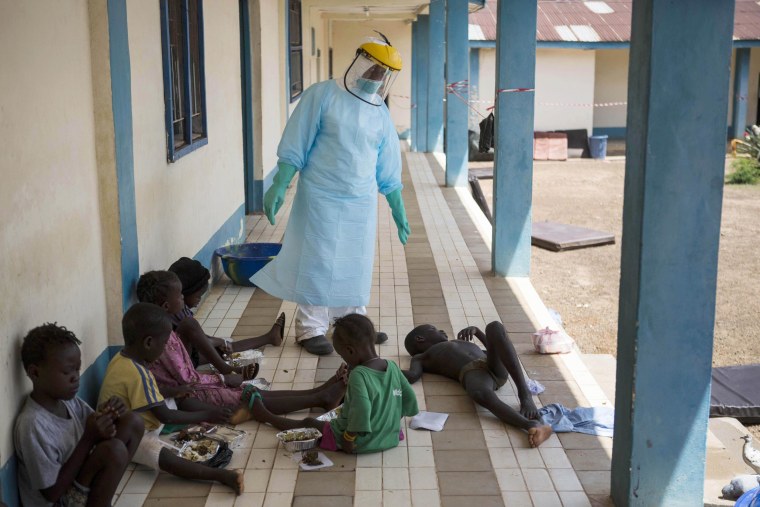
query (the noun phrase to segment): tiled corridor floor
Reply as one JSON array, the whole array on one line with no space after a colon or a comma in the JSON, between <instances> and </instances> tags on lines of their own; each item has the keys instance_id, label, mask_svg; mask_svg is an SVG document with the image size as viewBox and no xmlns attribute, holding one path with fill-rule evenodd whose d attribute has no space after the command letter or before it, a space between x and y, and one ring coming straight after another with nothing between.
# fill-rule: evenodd
<instances>
[{"instance_id":1,"label":"tiled corridor floor","mask_svg":"<svg viewBox=\"0 0 760 507\"><path fill-rule=\"evenodd\" d=\"M450 413L444 431L437 433L404 429L407 437L398 448L374 455L351 456L329 452L334 467L304 473L277 442L274 429L251 421L237 427L249 432L229 467L245 469L245 493L238 497L223 487L206 483L194 483L139 469L131 469L121 482L116 506L158 505L187 507L220 506L393 506L453 507L475 502L480 506L569 506L609 505L611 439L575 434L553 436L537 450L529 448L526 434L508 427L469 401L459 383L427 374L414 387L421 409ZM404 152L404 193L412 234L405 249L400 243L386 203L380 198L378 213L378 238L371 302L367 313L379 329L389 334L389 341L378 348L381 355L407 368L410 359L403 346L403 337L415 324L432 323L452 334L467 325L485 326L489 321L502 320L509 332L529 376L547 386L537 402L559 402L570 407L610 404L577 354L554 357L533 354L529 335L548 319L528 282L493 278L489 273L489 239L476 206L456 190L441 187L441 165L430 155ZM294 343L293 320L295 305L271 297L261 291L221 283L214 286L196 315L210 335L239 337L255 335L268 331L279 311L287 315L286 340L282 347L266 347L260 376L272 382L272 389L308 389L330 377L342 362L336 354L321 357L311 356ZM248 241L280 241L294 192L293 186L273 228L261 217L250 217ZM509 404L518 404L513 387L508 383L497 394Z\"/></svg>"}]
</instances>

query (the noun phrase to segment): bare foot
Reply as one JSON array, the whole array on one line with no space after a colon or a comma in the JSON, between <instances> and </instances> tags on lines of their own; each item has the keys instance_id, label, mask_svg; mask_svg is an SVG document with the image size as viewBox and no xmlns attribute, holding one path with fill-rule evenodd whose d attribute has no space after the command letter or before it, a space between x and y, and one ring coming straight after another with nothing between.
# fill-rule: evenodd
<instances>
[{"instance_id":1,"label":"bare foot","mask_svg":"<svg viewBox=\"0 0 760 507\"><path fill-rule=\"evenodd\" d=\"M520 413L526 418L532 420L539 420L538 410L531 396L524 399L520 399Z\"/></svg>"},{"instance_id":2,"label":"bare foot","mask_svg":"<svg viewBox=\"0 0 760 507\"><path fill-rule=\"evenodd\" d=\"M280 346L284 338L284 331L286 320L285 314L281 313L276 320L269 332L271 345L276 346Z\"/></svg>"},{"instance_id":3,"label":"bare foot","mask_svg":"<svg viewBox=\"0 0 760 507\"><path fill-rule=\"evenodd\" d=\"M531 428L528 430L529 438L529 442L532 447L537 447L549 438L553 432L551 426L546 425L542 425Z\"/></svg>"},{"instance_id":4,"label":"bare foot","mask_svg":"<svg viewBox=\"0 0 760 507\"><path fill-rule=\"evenodd\" d=\"M251 413L247 410L245 406L241 406L233 413L230 419L229 423L232 425L237 425L242 423L251 419Z\"/></svg>"},{"instance_id":5,"label":"bare foot","mask_svg":"<svg viewBox=\"0 0 760 507\"><path fill-rule=\"evenodd\" d=\"M332 410L340 405L345 395L346 387L342 382L335 382L330 387L325 389L320 392L321 401L322 401L321 407L328 411Z\"/></svg>"},{"instance_id":6,"label":"bare foot","mask_svg":"<svg viewBox=\"0 0 760 507\"><path fill-rule=\"evenodd\" d=\"M220 481L223 484L229 487L234 491L237 496L243 493L244 487L244 476L241 470L224 471L227 472Z\"/></svg>"}]
</instances>

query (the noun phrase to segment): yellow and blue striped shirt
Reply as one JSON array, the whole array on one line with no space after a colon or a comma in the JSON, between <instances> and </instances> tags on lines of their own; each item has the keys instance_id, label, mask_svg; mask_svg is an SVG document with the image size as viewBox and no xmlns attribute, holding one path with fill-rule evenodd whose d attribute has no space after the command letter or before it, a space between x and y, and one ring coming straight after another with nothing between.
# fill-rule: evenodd
<instances>
[{"instance_id":1,"label":"yellow and blue striped shirt","mask_svg":"<svg viewBox=\"0 0 760 507\"><path fill-rule=\"evenodd\" d=\"M143 366L119 352L113 357L108 366L98 400L98 405L115 396L123 400L128 409L140 414L144 420L146 431L151 431L160 427L162 423L152 414L151 409L164 403L164 399L159 390L155 378L148 368Z\"/></svg>"}]
</instances>

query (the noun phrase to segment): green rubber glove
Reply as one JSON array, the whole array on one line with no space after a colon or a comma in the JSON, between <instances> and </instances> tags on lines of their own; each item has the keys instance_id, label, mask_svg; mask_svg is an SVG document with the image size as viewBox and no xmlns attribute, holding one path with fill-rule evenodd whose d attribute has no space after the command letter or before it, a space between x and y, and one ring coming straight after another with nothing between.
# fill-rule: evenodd
<instances>
[{"instance_id":1,"label":"green rubber glove","mask_svg":"<svg viewBox=\"0 0 760 507\"><path fill-rule=\"evenodd\" d=\"M392 216L397 226L399 239L402 244L405 245L411 232L407 219L401 189L398 189L385 196L392 212Z\"/></svg>"},{"instance_id":2,"label":"green rubber glove","mask_svg":"<svg viewBox=\"0 0 760 507\"><path fill-rule=\"evenodd\" d=\"M295 167L285 163L278 162L278 170L273 179L273 183L264 196L264 210L267 217L271 224L275 225L275 216L284 202L285 195L287 188L297 171Z\"/></svg>"}]
</instances>

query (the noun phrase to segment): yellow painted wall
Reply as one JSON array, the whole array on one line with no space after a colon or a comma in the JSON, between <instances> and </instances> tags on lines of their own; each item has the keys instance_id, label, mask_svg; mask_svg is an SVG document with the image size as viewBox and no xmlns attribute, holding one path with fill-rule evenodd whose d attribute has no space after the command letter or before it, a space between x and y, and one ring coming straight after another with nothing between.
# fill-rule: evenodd
<instances>
[{"instance_id":1,"label":"yellow painted wall","mask_svg":"<svg viewBox=\"0 0 760 507\"><path fill-rule=\"evenodd\" d=\"M629 49L619 49L615 50L596 50L596 60L594 98L596 104L627 101L629 61ZM627 105L620 106L602 106L594 108L593 127L626 127Z\"/></svg>"},{"instance_id":2,"label":"yellow painted wall","mask_svg":"<svg viewBox=\"0 0 760 507\"><path fill-rule=\"evenodd\" d=\"M239 23L239 5L237 0L216 0L204 3L205 70L208 144L172 163L167 162L163 76L159 3L154 0L131 0L127 3L132 84L135 184L140 270L165 269L178 257L195 255L228 218L244 203L244 188Z\"/></svg>"},{"instance_id":3,"label":"yellow painted wall","mask_svg":"<svg viewBox=\"0 0 760 507\"><path fill-rule=\"evenodd\" d=\"M88 10L86 0L55 2L0 0L0 136L3 140L0 163L3 179L0 189L0 282L4 294L0 301L0 405L4 408L0 421L0 465L4 464L13 452L11 436L13 417L23 397L31 387L22 370L19 351L21 339L30 328L49 321L65 325L82 340L83 370L107 347L107 330L96 156Z\"/></svg>"},{"instance_id":4,"label":"yellow painted wall","mask_svg":"<svg viewBox=\"0 0 760 507\"><path fill-rule=\"evenodd\" d=\"M333 70L335 79L341 77L355 56L356 48L364 42L367 36L377 36L372 30L377 30L386 35L391 43L399 52L404 63L404 68L399 74L390 92L389 108L395 125L399 132L406 130L411 124L411 57L411 24L398 21L376 21L371 19L364 21L332 21ZM323 54L328 53L325 48Z\"/></svg>"}]
</instances>

